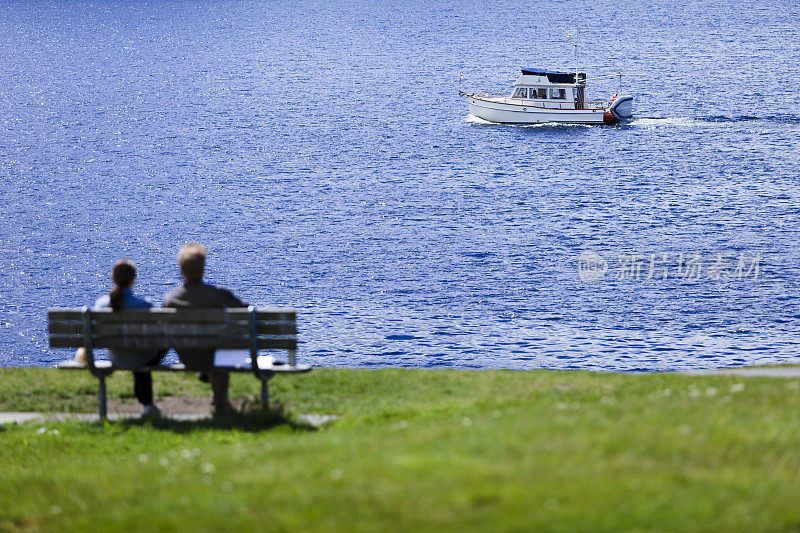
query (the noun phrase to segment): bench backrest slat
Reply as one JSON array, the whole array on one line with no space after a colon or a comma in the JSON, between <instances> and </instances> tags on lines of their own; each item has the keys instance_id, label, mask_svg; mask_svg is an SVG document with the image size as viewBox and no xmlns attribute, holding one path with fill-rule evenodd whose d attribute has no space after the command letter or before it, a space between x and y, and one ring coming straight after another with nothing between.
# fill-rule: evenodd
<instances>
[{"instance_id":1,"label":"bench backrest slat","mask_svg":"<svg viewBox=\"0 0 800 533\"><path fill-rule=\"evenodd\" d=\"M197 309L187 310L163 309L115 311L106 310L90 311L90 321L94 348L131 349L186 349L191 348L204 349L227 348L246 349L251 347L251 334L250 313L245 309ZM256 337L258 349L282 349L295 350L297 345L296 311L292 309L257 310ZM50 346L54 348L76 348L84 345L83 311L75 309L59 309L48 311Z\"/></svg>"},{"instance_id":2,"label":"bench backrest slat","mask_svg":"<svg viewBox=\"0 0 800 533\"><path fill-rule=\"evenodd\" d=\"M150 338L135 337L95 338L93 348L130 349L150 349L157 350L174 348L175 349L250 349L250 337L208 337L204 338L190 337ZM272 338L257 338L258 350L276 349L297 350L297 338ZM83 337L58 337L50 336L49 341L50 348L78 348L84 345Z\"/></svg>"},{"instance_id":3,"label":"bench backrest slat","mask_svg":"<svg viewBox=\"0 0 800 533\"><path fill-rule=\"evenodd\" d=\"M249 312L244 308L216 309L192 309L180 310L172 308L155 308L147 310L127 310L115 313L109 309L91 310L93 320L114 321L127 321L132 315L138 321L185 321L208 322L223 321L227 316L231 320L240 320L245 321L249 319ZM296 313L294 309L288 308L284 309L263 309L257 310L257 321L296 321ZM81 308L75 309L48 309L48 319L52 322L81 322L83 318L83 312Z\"/></svg>"}]
</instances>

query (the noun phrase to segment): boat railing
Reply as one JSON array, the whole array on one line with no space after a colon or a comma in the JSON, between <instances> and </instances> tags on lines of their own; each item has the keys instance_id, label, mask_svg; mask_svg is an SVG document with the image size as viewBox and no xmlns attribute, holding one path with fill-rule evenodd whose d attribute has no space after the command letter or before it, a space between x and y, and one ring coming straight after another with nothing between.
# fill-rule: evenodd
<instances>
[{"instance_id":1,"label":"boat railing","mask_svg":"<svg viewBox=\"0 0 800 533\"><path fill-rule=\"evenodd\" d=\"M512 96L508 93L483 92L475 92L477 93L472 93L472 95L480 97L481 96L491 96L489 97L499 96L509 98Z\"/></svg>"},{"instance_id":2,"label":"boat railing","mask_svg":"<svg viewBox=\"0 0 800 533\"><path fill-rule=\"evenodd\" d=\"M469 93L461 92L458 94L467 95L471 95L479 97L484 96L497 96L504 97L509 99L522 100L530 100L527 98L513 98L511 94L507 93L487 92L479 92ZM609 102L609 100L598 99L596 100L584 100L584 104L605 104Z\"/></svg>"},{"instance_id":3,"label":"boat railing","mask_svg":"<svg viewBox=\"0 0 800 533\"><path fill-rule=\"evenodd\" d=\"M470 96L480 98L490 98L494 101L499 103L545 109L549 109L568 110L575 109L575 101L566 101L558 102L550 100L534 100L518 98L514 98L507 93L477 92L475 93L459 93L465 96ZM604 109L608 104L608 100L585 100L581 109L596 109L594 110ZM550 104L550 106L542 105L543 104Z\"/></svg>"},{"instance_id":4,"label":"boat railing","mask_svg":"<svg viewBox=\"0 0 800 533\"><path fill-rule=\"evenodd\" d=\"M585 100L583 104L583 109L605 109L609 104L608 100Z\"/></svg>"}]
</instances>

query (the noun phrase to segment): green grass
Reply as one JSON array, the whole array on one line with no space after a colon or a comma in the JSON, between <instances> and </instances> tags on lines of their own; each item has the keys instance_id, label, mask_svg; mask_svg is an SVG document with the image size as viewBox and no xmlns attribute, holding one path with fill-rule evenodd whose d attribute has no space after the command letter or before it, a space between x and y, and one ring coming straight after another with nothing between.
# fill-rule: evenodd
<instances>
[{"instance_id":1,"label":"green grass","mask_svg":"<svg viewBox=\"0 0 800 533\"><path fill-rule=\"evenodd\" d=\"M0 432L0 530L147 530L472 531L797 531L800 527L800 380L661 374L645 375L550 371L315 370L308 375L279 377L270 382L273 398L284 404L277 410L205 422L131 421L103 425L73 422L5 426ZM95 411L95 382L87 375L44 369L0 369L0 410ZM208 395L208 388L188 375L155 375L157 394ZM317 431L297 421L300 413L339 414L341 419ZM130 397L131 376L119 373L109 381L110 397ZM250 376L234 376L233 396L255 395L258 383Z\"/></svg>"}]
</instances>

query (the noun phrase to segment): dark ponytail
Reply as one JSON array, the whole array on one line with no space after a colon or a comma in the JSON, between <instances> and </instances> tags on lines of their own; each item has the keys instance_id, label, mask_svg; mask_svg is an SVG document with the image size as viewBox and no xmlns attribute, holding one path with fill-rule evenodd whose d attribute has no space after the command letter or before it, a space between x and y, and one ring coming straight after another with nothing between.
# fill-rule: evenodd
<instances>
[{"instance_id":1,"label":"dark ponytail","mask_svg":"<svg viewBox=\"0 0 800 533\"><path fill-rule=\"evenodd\" d=\"M115 287L109 293L111 309L115 312L122 310L124 303L124 289L130 287L136 277L136 269L133 263L129 260L123 259L114 264L112 271L111 279L115 283Z\"/></svg>"}]
</instances>

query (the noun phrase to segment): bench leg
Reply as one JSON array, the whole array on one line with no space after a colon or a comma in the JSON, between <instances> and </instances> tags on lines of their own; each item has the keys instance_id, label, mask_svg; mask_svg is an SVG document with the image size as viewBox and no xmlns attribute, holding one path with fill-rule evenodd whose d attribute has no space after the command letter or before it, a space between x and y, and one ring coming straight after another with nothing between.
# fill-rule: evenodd
<instances>
[{"instance_id":1,"label":"bench leg","mask_svg":"<svg viewBox=\"0 0 800 533\"><path fill-rule=\"evenodd\" d=\"M99 417L101 421L107 418L106 384L104 375L100 376L98 376L99 383L98 394L98 399Z\"/></svg>"},{"instance_id":2,"label":"bench leg","mask_svg":"<svg viewBox=\"0 0 800 533\"><path fill-rule=\"evenodd\" d=\"M268 410L269 406L269 392L268 383L269 377L265 376L261 378L261 398L262 406L264 410Z\"/></svg>"}]
</instances>

